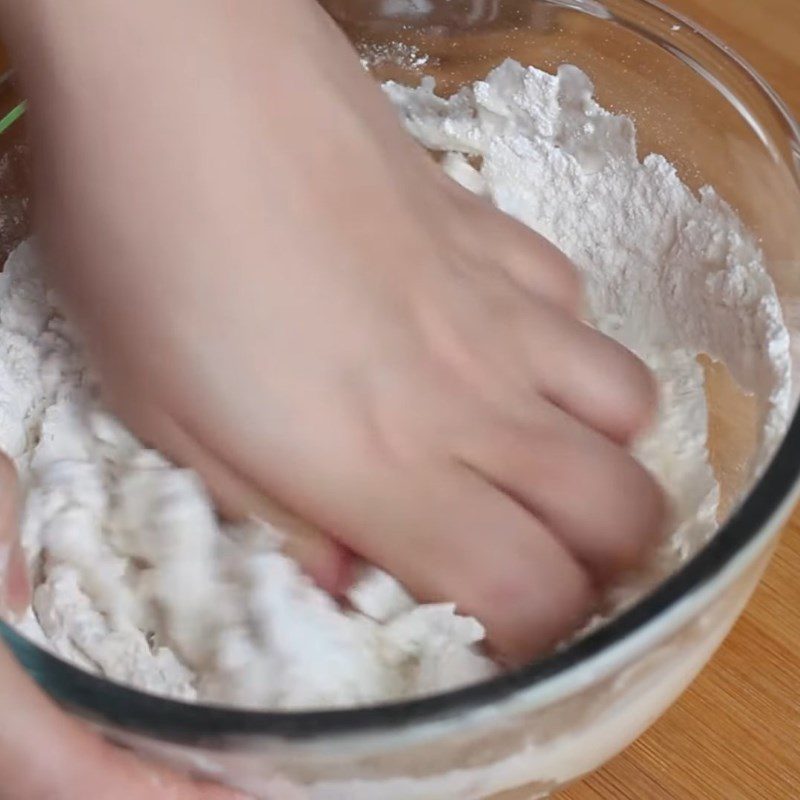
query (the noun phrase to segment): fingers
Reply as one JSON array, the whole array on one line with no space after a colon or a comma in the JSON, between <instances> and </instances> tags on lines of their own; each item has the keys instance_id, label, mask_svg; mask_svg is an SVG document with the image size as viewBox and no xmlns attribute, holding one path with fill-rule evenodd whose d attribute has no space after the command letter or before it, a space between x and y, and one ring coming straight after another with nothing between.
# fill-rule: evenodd
<instances>
[{"instance_id":1,"label":"fingers","mask_svg":"<svg viewBox=\"0 0 800 800\"><path fill-rule=\"evenodd\" d=\"M498 210L483 198L477 196L451 180L446 180L448 191L462 211L455 219L454 241L468 241L467 256L471 260L478 254L486 269L502 269L521 289L547 301L574 316L581 316L583 309L583 286L576 267L564 253L544 237L510 216ZM465 229L464 220L471 218L476 221L472 229Z\"/></svg>"},{"instance_id":2,"label":"fingers","mask_svg":"<svg viewBox=\"0 0 800 800\"><path fill-rule=\"evenodd\" d=\"M529 511L468 467L450 462L431 468L397 470L360 459L338 464L339 473L320 474L320 460L313 460L302 470L325 495L326 517L336 520L336 535L355 552L392 572L419 600L455 602L461 613L475 615L491 633L490 644L500 656L519 663L552 646L586 617L596 600L591 578L571 554ZM230 508L256 508L279 527L291 530L294 521L278 504L266 503L220 459L213 457L178 425L159 422L159 443L174 458L192 465ZM293 551L308 565L321 551L312 543L317 555ZM327 582L342 581L343 568ZM324 552L323 556L330 565L337 555ZM299 537L296 544L316 539ZM365 466L373 467L367 474L359 471Z\"/></svg>"},{"instance_id":3,"label":"fingers","mask_svg":"<svg viewBox=\"0 0 800 800\"><path fill-rule=\"evenodd\" d=\"M116 748L90 733L83 725L65 715L35 687L5 648L0 647L0 717L3 721L0 731L0 774L2 778L2 797L7 800L85 800L89 798L112 798L122 800L244 800L242 795L214 786L196 783L138 759L133 754Z\"/></svg>"},{"instance_id":4,"label":"fingers","mask_svg":"<svg viewBox=\"0 0 800 800\"><path fill-rule=\"evenodd\" d=\"M480 227L486 262L499 266L535 302L522 305L529 323L528 344L531 351L530 360L540 381L540 387L552 401L616 441L627 444L651 422L657 403L655 383L648 369L626 348L580 321L583 302L582 284L577 270L565 254L543 237L507 215L482 208L482 215L487 222ZM471 198L472 203L482 203L478 198Z\"/></svg>"},{"instance_id":5,"label":"fingers","mask_svg":"<svg viewBox=\"0 0 800 800\"><path fill-rule=\"evenodd\" d=\"M233 518L255 517L272 525L287 536L283 550L298 562L307 574L321 587L336 597L342 595L351 585L355 575L355 558L348 550L328 536L300 519L239 475L221 458L199 443L184 427L167 418L158 418L158 440L160 449L180 464L188 464L200 475L222 513Z\"/></svg>"},{"instance_id":6,"label":"fingers","mask_svg":"<svg viewBox=\"0 0 800 800\"><path fill-rule=\"evenodd\" d=\"M364 483L364 496L356 518L350 518L349 542L370 560L392 571L419 600L456 602L459 612L477 617L487 628L494 651L514 662L521 662L549 648L583 620L596 601L590 579L564 546L525 509L466 466L451 464L435 472L419 470L412 476L382 475L379 482Z\"/></svg>"},{"instance_id":7,"label":"fingers","mask_svg":"<svg viewBox=\"0 0 800 800\"><path fill-rule=\"evenodd\" d=\"M648 369L627 349L579 320L583 302L581 281L576 268L564 254L546 239L507 215L481 207L480 241L473 246L481 248L487 265L495 265L512 278L519 290L521 328L529 353L529 363L537 377L537 387L557 405L616 441L628 445L652 420L657 403L656 385ZM461 203L483 204L479 198L461 196Z\"/></svg>"},{"instance_id":8,"label":"fingers","mask_svg":"<svg viewBox=\"0 0 800 800\"><path fill-rule=\"evenodd\" d=\"M19 541L18 520L18 488L16 471L13 464L5 454L0 453L0 584L3 594L0 606L15 615L22 614L30 602L30 588L24 555Z\"/></svg>"},{"instance_id":9,"label":"fingers","mask_svg":"<svg viewBox=\"0 0 800 800\"><path fill-rule=\"evenodd\" d=\"M557 408L550 406L541 410L537 421L526 428L515 424L494 426L474 437L464 458L521 503L547 527L580 563L586 566L597 583L606 583L641 564L662 537L665 512L665 500L656 482L628 452L598 433L582 425Z\"/></svg>"},{"instance_id":10,"label":"fingers","mask_svg":"<svg viewBox=\"0 0 800 800\"><path fill-rule=\"evenodd\" d=\"M348 550L328 536L320 532L280 506L277 502L260 493L260 506L257 512L258 518L268 522L287 535L287 540L283 549L286 554L297 561L308 575L313 578L318 585L336 597L341 597L354 582L357 569L356 557Z\"/></svg>"},{"instance_id":11,"label":"fingers","mask_svg":"<svg viewBox=\"0 0 800 800\"><path fill-rule=\"evenodd\" d=\"M552 307L543 304L531 310L528 320L522 320L529 360L538 391L565 411L614 441L627 445L651 423L657 406L657 388L652 374L640 360L623 346L587 325L560 312Z\"/></svg>"},{"instance_id":12,"label":"fingers","mask_svg":"<svg viewBox=\"0 0 800 800\"><path fill-rule=\"evenodd\" d=\"M564 253L544 237L507 215L498 213L499 218L494 225L497 237L490 240L491 249L486 255L507 271L522 288L546 300L574 317L582 317L584 301L582 281L575 266Z\"/></svg>"}]
</instances>

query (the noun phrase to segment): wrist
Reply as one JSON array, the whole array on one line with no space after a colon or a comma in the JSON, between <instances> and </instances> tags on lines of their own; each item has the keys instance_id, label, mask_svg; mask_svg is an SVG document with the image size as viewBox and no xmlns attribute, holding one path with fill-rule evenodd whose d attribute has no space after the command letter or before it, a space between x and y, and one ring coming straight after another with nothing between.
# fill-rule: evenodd
<instances>
[{"instance_id":1,"label":"wrist","mask_svg":"<svg viewBox=\"0 0 800 800\"><path fill-rule=\"evenodd\" d=\"M59 54L64 38L69 32L61 23L60 17L68 10L60 6L58 0L0 0L0 36L8 51L28 97L38 94L38 89L51 81L51 76L55 74L54 61L62 58ZM81 13L90 3L78 3Z\"/></svg>"},{"instance_id":2,"label":"wrist","mask_svg":"<svg viewBox=\"0 0 800 800\"><path fill-rule=\"evenodd\" d=\"M41 37L50 24L49 19L53 13L53 3L48 0L26 0L22 3L17 0L0 0L0 31L3 41L11 50L16 51L28 46L34 37Z\"/></svg>"},{"instance_id":3,"label":"wrist","mask_svg":"<svg viewBox=\"0 0 800 800\"><path fill-rule=\"evenodd\" d=\"M40 84L69 83L71 73L84 77L88 72L101 73L151 61L167 66L171 55L179 62L182 48L206 49L210 58L216 48L224 46L245 30L257 30L265 48L275 51L276 60L284 50L301 48L310 31L308 21L319 14L316 0L284 0L268 3L258 0L231 5L214 0L178 0L165 4L160 0L138 0L132 3L110 3L106 0L79 0L73 3L62 0L0 0L0 36L7 47L28 91L35 93Z\"/></svg>"}]
</instances>

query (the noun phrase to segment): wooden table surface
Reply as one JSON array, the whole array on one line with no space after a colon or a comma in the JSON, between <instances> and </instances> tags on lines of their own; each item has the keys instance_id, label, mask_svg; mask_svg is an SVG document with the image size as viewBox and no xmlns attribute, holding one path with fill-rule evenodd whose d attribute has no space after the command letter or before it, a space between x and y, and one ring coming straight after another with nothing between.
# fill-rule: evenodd
<instances>
[{"instance_id":1,"label":"wooden table surface","mask_svg":"<svg viewBox=\"0 0 800 800\"><path fill-rule=\"evenodd\" d=\"M757 595L720 652L682 699L635 745L596 775L562 793L558 800L800 800L800 508L785 530L782 544ZM796 114L800 115L800 0L668 0L671 6L712 30L752 63L784 97Z\"/></svg>"}]
</instances>

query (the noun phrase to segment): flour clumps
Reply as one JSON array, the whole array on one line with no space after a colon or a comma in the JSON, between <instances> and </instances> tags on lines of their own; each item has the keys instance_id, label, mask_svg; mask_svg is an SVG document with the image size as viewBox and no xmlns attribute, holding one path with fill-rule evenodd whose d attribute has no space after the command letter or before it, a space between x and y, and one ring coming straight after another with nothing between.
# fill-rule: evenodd
<instances>
[{"instance_id":1,"label":"flour clumps","mask_svg":"<svg viewBox=\"0 0 800 800\"><path fill-rule=\"evenodd\" d=\"M45 284L35 242L27 242L10 257L0 282L0 446L16 460L25 493L22 540L36 584L33 610L20 629L56 653L89 670L158 694L264 708L359 705L435 692L485 678L498 668L479 651L484 628L449 604L417 605L390 576L370 569L350 592L347 609L312 584L280 549L281 533L265 523L221 523L199 479L143 446L103 408L77 338ZM673 533L652 566L615 592L614 607L630 602L696 552L715 531L720 489L708 456L708 412L699 353L724 362L739 386L758 400L760 443L748 469L755 475L782 436L789 413L790 381L789 338L761 252L732 209L709 187L694 195L664 158L653 154L639 162L633 123L596 105L588 76L568 65L552 75L510 61L449 99L437 96L429 78L417 89L389 83L384 88L412 135L442 156L443 169L455 180L553 241L576 263L585 278L592 323L638 353L656 373L662 392L660 419L636 453L663 485L674 506Z\"/></svg>"}]
</instances>

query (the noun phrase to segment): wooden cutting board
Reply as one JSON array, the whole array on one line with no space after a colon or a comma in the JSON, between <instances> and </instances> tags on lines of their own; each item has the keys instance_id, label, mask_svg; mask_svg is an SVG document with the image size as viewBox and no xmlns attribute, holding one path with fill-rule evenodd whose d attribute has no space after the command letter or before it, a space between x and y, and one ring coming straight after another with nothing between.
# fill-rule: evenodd
<instances>
[{"instance_id":1,"label":"wooden cutting board","mask_svg":"<svg viewBox=\"0 0 800 800\"><path fill-rule=\"evenodd\" d=\"M649 733L605 769L559 795L560 800L800 800L800 508L785 530L783 542L757 595L722 650L686 694ZM782 95L796 115L800 115L800 0L667 0L671 6L712 30L752 63Z\"/></svg>"}]
</instances>

